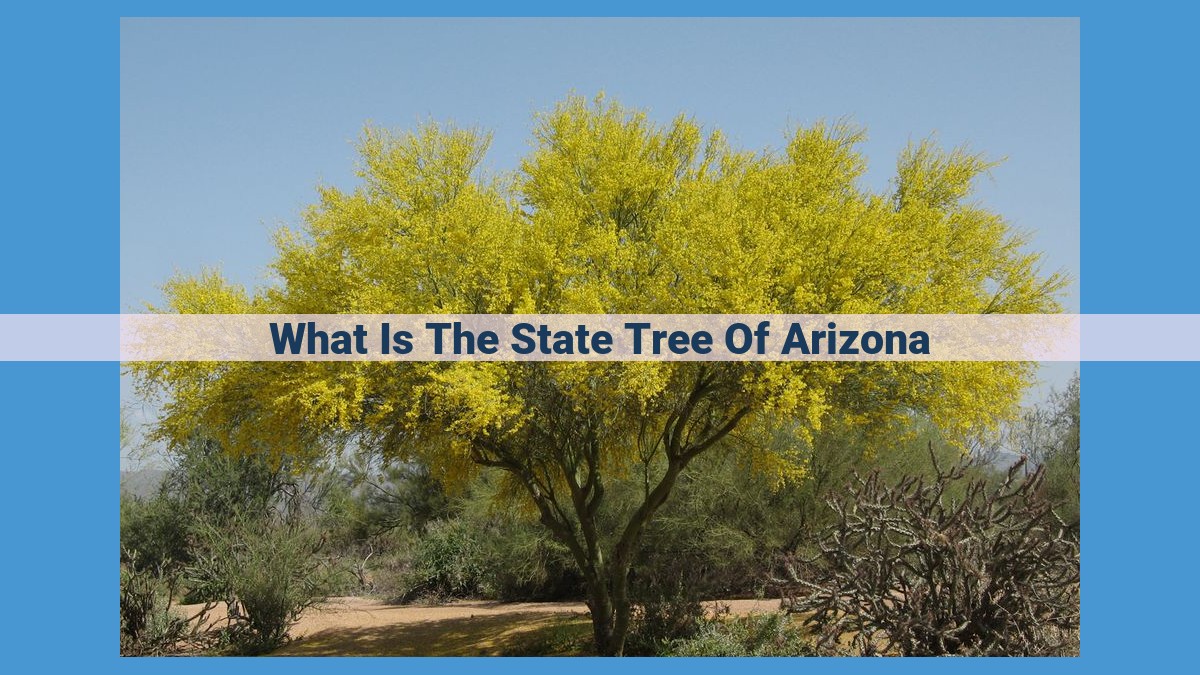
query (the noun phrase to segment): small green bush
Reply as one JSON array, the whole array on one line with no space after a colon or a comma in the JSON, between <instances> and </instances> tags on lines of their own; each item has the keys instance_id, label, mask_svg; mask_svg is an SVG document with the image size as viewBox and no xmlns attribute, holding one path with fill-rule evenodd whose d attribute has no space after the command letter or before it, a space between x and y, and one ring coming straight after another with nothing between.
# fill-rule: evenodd
<instances>
[{"instance_id":1,"label":"small green bush","mask_svg":"<svg viewBox=\"0 0 1200 675\"><path fill-rule=\"evenodd\" d=\"M188 568L189 580L193 585L193 592L211 602L219 599L226 604L227 620L218 637L219 647L234 654L253 655L268 652L286 643L289 630L304 610L324 598L330 579L328 570L316 554L321 541L308 529L257 519L228 522L220 526L203 523L197 527L197 550L194 564Z\"/></svg>"},{"instance_id":2,"label":"small green bush","mask_svg":"<svg viewBox=\"0 0 1200 675\"><path fill-rule=\"evenodd\" d=\"M147 500L123 493L120 499L120 528L121 562L129 565L132 556L136 556L138 564L142 569L166 569L189 561L188 540L190 517L188 511L179 501L165 494L160 494Z\"/></svg>"},{"instance_id":3,"label":"small green bush","mask_svg":"<svg viewBox=\"0 0 1200 675\"><path fill-rule=\"evenodd\" d=\"M488 596L491 589L487 586L488 562L483 551L480 539L468 524L460 519L434 522L418 542L407 573L404 592L400 600L461 598Z\"/></svg>"},{"instance_id":4,"label":"small green bush","mask_svg":"<svg viewBox=\"0 0 1200 675\"><path fill-rule=\"evenodd\" d=\"M577 597L582 589L582 579L567 549L544 533L539 524L506 518L499 521L488 537L483 540L482 551L487 561L485 586L489 597L502 601L542 601Z\"/></svg>"},{"instance_id":5,"label":"small green bush","mask_svg":"<svg viewBox=\"0 0 1200 675\"><path fill-rule=\"evenodd\" d=\"M561 544L552 540L539 525L510 512L494 510L487 494L469 496L460 505L458 515L429 523L423 532L410 534L394 554L382 556L374 565L372 577L377 592L399 602L440 601L456 598L478 598L505 601L535 601L577 597L582 583L569 554Z\"/></svg>"}]
</instances>

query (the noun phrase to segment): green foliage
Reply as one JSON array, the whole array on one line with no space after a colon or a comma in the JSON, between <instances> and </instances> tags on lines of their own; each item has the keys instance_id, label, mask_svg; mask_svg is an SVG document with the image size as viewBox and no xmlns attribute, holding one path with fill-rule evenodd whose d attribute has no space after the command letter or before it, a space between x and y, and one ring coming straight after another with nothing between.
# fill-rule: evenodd
<instances>
[{"instance_id":1,"label":"green foliage","mask_svg":"<svg viewBox=\"0 0 1200 675\"><path fill-rule=\"evenodd\" d=\"M141 567L148 569L169 569L189 561L188 534L192 515L176 498L161 492L154 497L146 499L123 493L120 498L120 530L121 560L123 564L132 564L134 556Z\"/></svg>"},{"instance_id":2,"label":"green foliage","mask_svg":"<svg viewBox=\"0 0 1200 675\"><path fill-rule=\"evenodd\" d=\"M235 456L228 454L213 441L197 437L178 448L174 456L175 463L166 476L157 494L148 500L125 494L121 496L120 522L122 561L128 561L128 555L135 555L143 567L166 568L189 563L192 559L191 544L196 528L203 523L214 524L252 516L265 518L282 511L294 511L299 508L300 487L288 465L274 466L262 455Z\"/></svg>"},{"instance_id":3,"label":"green foliage","mask_svg":"<svg viewBox=\"0 0 1200 675\"><path fill-rule=\"evenodd\" d=\"M176 463L164 481L163 491L181 503L187 511L210 522L222 522L251 515L265 516L279 509L296 508L295 499L299 492L294 463L288 460L280 463L260 454L231 454L218 443L205 436L196 436L178 448L174 455Z\"/></svg>"},{"instance_id":4,"label":"green foliage","mask_svg":"<svg viewBox=\"0 0 1200 675\"><path fill-rule=\"evenodd\" d=\"M816 653L812 640L805 635L803 630L786 613L769 613L730 618L719 618L702 622L693 636L665 644L658 654L666 656L810 656Z\"/></svg>"},{"instance_id":5,"label":"green foliage","mask_svg":"<svg viewBox=\"0 0 1200 675\"><path fill-rule=\"evenodd\" d=\"M1080 524L1080 464L1078 449L1074 452L1066 452L1056 453L1048 458L1045 463L1046 473L1044 491L1047 499L1053 502L1057 516L1077 530Z\"/></svg>"},{"instance_id":6,"label":"green foliage","mask_svg":"<svg viewBox=\"0 0 1200 675\"><path fill-rule=\"evenodd\" d=\"M381 536L397 530L419 533L434 521L451 517L452 511L449 498L438 481L421 465L410 463L379 463L361 453L352 456L337 467L322 501L320 523L330 536L330 543L336 547L346 547L365 542L379 541Z\"/></svg>"},{"instance_id":7,"label":"green foliage","mask_svg":"<svg viewBox=\"0 0 1200 675\"><path fill-rule=\"evenodd\" d=\"M407 601L422 596L450 598L459 597L483 597L491 591L487 584L489 562L484 554L482 543L465 521L449 520L432 524L417 545L410 577L410 588L402 599Z\"/></svg>"},{"instance_id":8,"label":"green foliage","mask_svg":"<svg viewBox=\"0 0 1200 675\"><path fill-rule=\"evenodd\" d=\"M270 651L286 643L289 628L298 620L302 611L324 597L329 583L328 572L316 555L322 542L316 534L307 528L282 525L258 518L237 518L215 525L204 520L198 527L194 561L185 572L196 595L225 603L226 621L219 635L222 646L234 654L253 655Z\"/></svg>"},{"instance_id":9,"label":"green foliage","mask_svg":"<svg viewBox=\"0 0 1200 675\"><path fill-rule=\"evenodd\" d=\"M393 588L391 596L400 601L481 598L508 601L547 600L576 595L580 588L580 579L569 553L537 524L521 514L496 502L495 487L489 474L482 474L467 493L457 498L453 507L454 515L431 523L410 539L406 553L399 562L395 557L386 563L402 569L398 586Z\"/></svg>"},{"instance_id":10,"label":"green foliage","mask_svg":"<svg viewBox=\"0 0 1200 675\"><path fill-rule=\"evenodd\" d=\"M699 460L680 481L674 499L663 507L658 518L648 526L639 550L631 585L631 592L636 601L678 596L678 589L686 587L696 600L701 597L726 597L753 591L753 583L759 576L760 552L776 543L771 540L779 519L767 513L780 494L754 474L748 474L732 452L718 452ZM637 488L628 484L624 489Z\"/></svg>"},{"instance_id":11,"label":"green foliage","mask_svg":"<svg viewBox=\"0 0 1200 675\"><path fill-rule=\"evenodd\" d=\"M170 604L170 594L185 591L184 602L206 602L213 611L222 602L227 616L214 636L218 650L241 654L260 654L281 645L302 610L348 579L346 571L331 565L318 554L324 542L318 532L303 523L319 496L320 476L301 476L291 462L275 463L263 455L233 455L211 440L199 436L176 448L175 461L156 496L146 501L123 495L121 514L122 561L133 576L130 595L122 597L123 625L128 598L130 612L139 613L148 601L141 569L163 570L165 574L178 575L180 583L172 583L164 601ZM172 626L156 618L157 625Z\"/></svg>"},{"instance_id":12,"label":"green foliage","mask_svg":"<svg viewBox=\"0 0 1200 675\"><path fill-rule=\"evenodd\" d=\"M1047 427L1048 443L1041 452L1033 456L1045 466L1044 496L1054 505L1056 514L1065 522L1078 529L1080 520L1080 382L1077 373L1064 391L1053 393L1040 416L1040 422Z\"/></svg>"}]
</instances>

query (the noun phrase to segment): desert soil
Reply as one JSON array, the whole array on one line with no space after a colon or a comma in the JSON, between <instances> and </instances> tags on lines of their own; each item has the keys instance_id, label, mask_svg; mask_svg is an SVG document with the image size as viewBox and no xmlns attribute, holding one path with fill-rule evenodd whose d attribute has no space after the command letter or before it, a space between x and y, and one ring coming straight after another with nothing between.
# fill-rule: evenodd
<instances>
[{"instance_id":1,"label":"desert soil","mask_svg":"<svg viewBox=\"0 0 1200 675\"><path fill-rule=\"evenodd\" d=\"M449 604L429 606L390 604L365 597L340 597L331 599L306 611L291 632L293 641L273 654L280 655L495 655L518 652L537 641L553 641L555 635L565 632L583 636L591 634L586 605L580 602L505 603L483 601L457 601ZM744 600L708 601L710 612L719 605L727 605L732 614L741 615L777 611L779 600Z\"/></svg>"}]
</instances>

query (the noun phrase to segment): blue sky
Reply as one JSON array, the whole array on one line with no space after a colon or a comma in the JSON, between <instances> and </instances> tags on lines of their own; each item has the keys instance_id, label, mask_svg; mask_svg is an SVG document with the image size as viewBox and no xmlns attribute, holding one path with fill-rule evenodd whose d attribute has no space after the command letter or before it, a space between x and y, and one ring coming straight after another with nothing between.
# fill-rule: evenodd
<instances>
[{"instance_id":1,"label":"blue sky","mask_svg":"<svg viewBox=\"0 0 1200 675\"><path fill-rule=\"evenodd\" d=\"M589 95L601 91L666 121L681 111L724 131L734 143L752 149L781 146L787 128L825 118L848 117L867 128L868 184L886 187L901 147L934 133L945 146L962 144L1006 160L979 189L978 198L1032 235L1031 248L1044 252L1046 269L1064 271L1077 279L1065 301L1069 311L1078 311L1079 235L1079 31L1076 19L967 20L775 19L359 19L261 20L123 19L121 27L121 303L126 312L161 298L157 287L173 273L218 265L232 280L251 285L265 281L264 269L272 256L269 232L278 225L294 225L320 182L347 187L354 185L354 141L366 122L405 129L429 118L479 126L495 132L487 166L496 170L514 169L527 147L531 116L572 91ZM1046 382L1061 383L1072 368L1044 370Z\"/></svg>"}]
</instances>

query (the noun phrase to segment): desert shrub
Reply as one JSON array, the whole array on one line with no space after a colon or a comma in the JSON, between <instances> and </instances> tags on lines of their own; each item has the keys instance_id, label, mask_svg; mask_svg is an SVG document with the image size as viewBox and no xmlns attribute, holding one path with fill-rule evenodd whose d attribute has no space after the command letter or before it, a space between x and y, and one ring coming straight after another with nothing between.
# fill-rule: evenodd
<instances>
[{"instance_id":1,"label":"desert shrub","mask_svg":"<svg viewBox=\"0 0 1200 675\"><path fill-rule=\"evenodd\" d=\"M576 593L580 580L566 552L533 524L506 513L487 513L467 507L454 518L433 522L418 536L413 536L410 550L379 561L380 573L375 577L395 588L391 598L403 602L460 598L480 598L506 601L555 599Z\"/></svg>"},{"instance_id":2,"label":"desert shrub","mask_svg":"<svg viewBox=\"0 0 1200 675\"><path fill-rule=\"evenodd\" d=\"M123 496L121 506L122 568L163 570L177 576L184 603L204 603L206 608L191 626L212 627L204 636L196 636L196 647L238 654L266 653L287 641L289 630L305 608L330 593L359 588L354 569L348 561L325 552L326 537L314 527L336 482L324 466L302 465L294 458L273 459L265 454L232 455L215 442L200 436L173 449L175 465L168 471L157 495L148 501ZM148 602L146 594L122 595L134 615ZM136 616L128 620L123 605L121 622L137 629Z\"/></svg>"},{"instance_id":3,"label":"desert shrub","mask_svg":"<svg viewBox=\"0 0 1200 675\"><path fill-rule=\"evenodd\" d=\"M337 554L348 568L355 581L357 591L392 601L400 601L410 586L413 555L420 535L403 528L360 539L348 547L344 542Z\"/></svg>"},{"instance_id":4,"label":"desert shrub","mask_svg":"<svg viewBox=\"0 0 1200 675\"><path fill-rule=\"evenodd\" d=\"M215 634L219 648L232 653L248 655L266 653L287 642L289 629L299 618L301 612L325 597L330 580L330 573L317 554L321 544L319 537L311 530L259 518L230 520L219 524L203 522L197 528L194 561L187 569L188 579L196 594L206 598L213 607L219 601L224 604L226 616Z\"/></svg>"},{"instance_id":5,"label":"desert shrub","mask_svg":"<svg viewBox=\"0 0 1200 675\"><path fill-rule=\"evenodd\" d=\"M314 583L320 590L323 597L348 596L359 594L370 590L369 583L364 585L363 580L370 580L365 575L364 563L341 554L323 553L313 557L318 577Z\"/></svg>"},{"instance_id":6,"label":"desert shrub","mask_svg":"<svg viewBox=\"0 0 1200 675\"><path fill-rule=\"evenodd\" d=\"M137 566L136 554L127 554L131 561L122 566L120 578L120 654L130 656L157 656L175 653L180 649L181 642L188 633L189 625L187 619L176 611L171 600L176 588L174 578L156 569L141 568Z\"/></svg>"},{"instance_id":7,"label":"desert shrub","mask_svg":"<svg viewBox=\"0 0 1200 675\"><path fill-rule=\"evenodd\" d=\"M815 649L812 641L787 613L777 612L729 618L720 617L699 623L693 636L665 643L658 653L662 655L679 656L806 656L815 654Z\"/></svg>"},{"instance_id":8,"label":"desert shrub","mask_svg":"<svg viewBox=\"0 0 1200 675\"><path fill-rule=\"evenodd\" d=\"M505 499L502 493L513 488L500 472L487 471L481 473L468 492L456 500L454 518L478 544L471 551L482 558L472 566L482 575L477 586L482 597L506 601L538 601L580 596L583 587L582 578L571 555L564 545L553 538L531 513Z\"/></svg>"},{"instance_id":9,"label":"desert shrub","mask_svg":"<svg viewBox=\"0 0 1200 675\"><path fill-rule=\"evenodd\" d=\"M279 462L260 454L235 455L230 453L218 443L203 437L198 437L175 450L175 466L166 474L162 490L185 505L190 512L211 522L222 522L251 515L265 515L293 507L288 500L300 494L292 461L285 456Z\"/></svg>"},{"instance_id":10,"label":"desert shrub","mask_svg":"<svg viewBox=\"0 0 1200 675\"><path fill-rule=\"evenodd\" d=\"M371 549L376 552L369 569L370 586L378 594L397 602L439 601L457 598L476 598L506 601L534 601L578 597L582 584L581 578L569 553L562 544L554 540L531 515L504 503L495 496L501 488L494 473L482 472L466 491L449 499L444 517L422 523L421 527L400 527L371 539ZM419 502L437 501L422 497Z\"/></svg>"},{"instance_id":11,"label":"desert shrub","mask_svg":"<svg viewBox=\"0 0 1200 675\"><path fill-rule=\"evenodd\" d=\"M936 460L933 479L909 477L890 484L876 472L855 479L844 492L829 502L838 519L823 535L818 555L804 567L787 561L781 583L788 598L784 605L796 612L811 612L806 622L820 632L819 646L826 651L844 649L847 639L858 654L897 653L908 655L974 654L1047 655L1077 652L1079 616L1079 545L1067 526L1055 515L1052 504L1040 494L1045 467L1026 473L1024 460L1016 462L999 481L971 476L969 460L942 471Z\"/></svg>"},{"instance_id":12,"label":"desert shrub","mask_svg":"<svg viewBox=\"0 0 1200 675\"><path fill-rule=\"evenodd\" d=\"M267 518L280 514L298 514L302 509L301 501L306 496L298 474L289 462L275 463L266 457L257 455L236 456L226 453L218 443L200 437L173 450L174 466L168 470L157 493L148 500L122 493L120 512L120 527L122 562L128 562L126 553L137 554L140 566L148 568L168 567L190 563L197 523L216 524L247 517Z\"/></svg>"},{"instance_id":13,"label":"desert shrub","mask_svg":"<svg viewBox=\"0 0 1200 675\"><path fill-rule=\"evenodd\" d=\"M1077 532L1079 524L1080 469L1080 380L1077 372L1062 390L1051 391L1045 400L1024 410L1018 419L1006 427L1005 437L1002 441L1009 453L1027 458L1033 466L1045 467L1045 476L1040 489L1041 494L1050 501L1059 517Z\"/></svg>"},{"instance_id":14,"label":"desert shrub","mask_svg":"<svg viewBox=\"0 0 1200 675\"><path fill-rule=\"evenodd\" d=\"M410 575L411 565L411 555L399 553L391 553L378 556L371 560L369 568L364 571L363 577L365 581L364 585L368 592L389 602L401 603L409 600L413 579Z\"/></svg>"},{"instance_id":15,"label":"desert shrub","mask_svg":"<svg viewBox=\"0 0 1200 675\"><path fill-rule=\"evenodd\" d=\"M747 473L733 454L725 452L698 459L691 473L681 477L674 498L663 506L660 515L648 525L636 557L630 581L631 595L638 604L650 603L662 607L674 605L676 609L683 609L684 601L680 589L686 589L692 600L754 594L754 584L762 578L764 553L782 545L790 525L771 511L779 501L785 501L790 496L774 490L762 480ZM625 490L641 491L640 485L614 485L611 490L617 500Z\"/></svg>"},{"instance_id":16,"label":"desert shrub","mask_svg":"<svg viewBox=\"0 0 1200 675\"><path fill-rule=\"evenodd\" d=\"M320 523L330 534L331 544L339 548L354 548L396 531L419 533L430 523L451 517L453 513L450 502L439 482L431 476L427 469L416 463L389 463L370 457L368 453L358 453L347 458L334 469L331 485L322 508Z\"/></svg>"},{"instance_id":17,"label":"desert shrub","mask_svg":"<svg viewBox=\"0 0 1200 675\"><path fill-rule=\"evenodd\" d=\"M682 583L672 586L643 586L635 585L632 594L633 608L629 633L626 640L625 653L629 655L653 655L661 652L664 646L671 642L690 638L696 635L705 619L705 609L697 593Z\"/></svg>"},{"instance_id":18,"label":"desert shrub","mask_svg":"<svg viewBox=\"0 0 1200 675\"><path fill-rule=\"evenodd\" d=\"M738 530L710 500L714 495L726 493L726 488L707 488L699 483L689 483L680 492L681 502L647 531L630 579L629 592L633 608L624 653L631 655L655 655L668 643L689 638L696 634L706 615L702 600L706 594L721 595L740 585L735 576L745 569L745 559L755 551L745 532ZM698 474L701 480L719 472L710 466Z\"/></svg>"},{"instance_id":19,"label":"desert shrub","mask_svg":"<svg viewBox=\"0 0 1200 675\"><path fill-rule=\"evenodd\" d=\"M121 563L129 565L136 556L138 565L145 569L167 569L189 561L188 538L191 517L189 512L179 501L164 493L160 493L148 500L123 493L120 500L120 531Z\"/></svg>"},{"instance_id":20,"label":"desert shrub","mask_svg":"<svg viewBox=\"0 0 1200 675\"><path fill-rule=\"evenodd\" d=\"M417 543L406 575L407 579L406 588L399 600L407 602L420 598L433 599L480 597L487 594L488 563L480 540L468 523L460 519L454 519L432 523Z\"/></svg>"},{"instance_id":21,"label":"desert shrub","mask_svg":"<svg viewBox=\"0 0 1200 675\"><path fill-rule=\"evenodd\" d=\"M1056 514L1071 527L1077 537L1080 525L1080 455L1076 444L1074 451L1066 450L1054 453L1045 462L1045 483L1044 494L1054 507Z\"/></svg>"},{"instance_id":22,"label":"desert shrub","mask_svg":"<svg viewBox=\"0 0 1200 675\"><path fill-rule=\"evenodd\" d=\"M1057 514L1078 532L1080 516L1080 380L1076 373L1064 391L1052 393L1046 405L1051 442L1038 459L1046 468L1046 476L1042 492L1053 505Z\"/></svg>"},{"instance_id":23,"label":"desert shrub","mask_svg":"<svg viewBox=\"0 0 1200 675\"><path fill-rule=\"evenodd\" d=\"M546 601L578 596L582 590L582 578L565 546L549 537L536 523L506 517L483 543L483 552L491 563L485 566L487 577L484 585L490 598L502 601Z\"/></svg>"}]
</instances>

